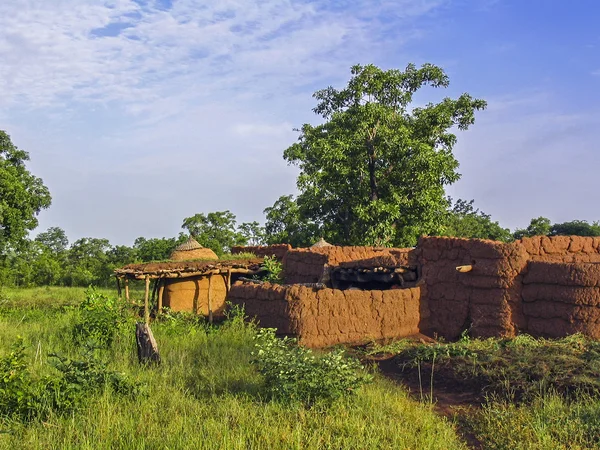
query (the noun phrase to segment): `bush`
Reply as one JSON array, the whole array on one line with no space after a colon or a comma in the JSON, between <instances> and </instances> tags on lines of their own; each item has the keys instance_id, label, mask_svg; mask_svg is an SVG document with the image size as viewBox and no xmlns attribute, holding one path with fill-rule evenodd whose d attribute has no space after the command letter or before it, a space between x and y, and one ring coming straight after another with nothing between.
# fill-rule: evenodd
<instances>
[{"instance_id":1,"label":"bush","mask_svg":"<svg viewBox=\"0 0 600 450\"><path fill-rule=\"evenodd\" d=\"M283 279L283 270L282 263L274 256L265 256L263 263L262 268L268 272L264 278L264 282L265 281L272 283L282 283Z\"/></svg>"},{"instance_id":2,"label":"bush","mask_svg":"<svg viewBox=\"0 0 600 450\"><path fill-rule=\"evenodd\" d=\"M0 359L0 416L25 422L37 419L43 419L53 413L62 414L75 410L92 394L107 388L119 395L136 395L140 390L140 385L122 373L109 370L104 362L96 358L91 351L87 351L80 360L69 359L59 355L49 355L56 359L52 365L58 373L38 378L33 377L25 359L25 346L20 338L13 346L9 354Z\"/></svg>"},{"instance_id":3,"label":"bush","mask_svg":"<svg viewBox=\"0 0 600 450\"><path fill-rule=\"evenodd\" d=\"M125 314L125 305L117 299L109 297L98 292L93 286L86 290L86 298L79 306L79 318L72 329L74 342L79 344L88 343L96 347L106 348L110 347L120 327L127 322Z\"/></svg>"},{"instance_id":4,"label":"bush","mask_svg":"<svg viewBox=\"0 0 600 450\"><path fill-rule=\"evenodd\" d=\"M355 393L358 388L372 379L357 360L348 358L344 354L343 350L337 350L321 355L317 355L310 350L297 345L294 339L287 338L279 339L275 336L275 329L259 329L256 335L254 358L253 362L264 377L268 394L274 399L292 402L296 401L309 405L316 403L330 404L340 397Z\"/></svg>"}]
</instances>

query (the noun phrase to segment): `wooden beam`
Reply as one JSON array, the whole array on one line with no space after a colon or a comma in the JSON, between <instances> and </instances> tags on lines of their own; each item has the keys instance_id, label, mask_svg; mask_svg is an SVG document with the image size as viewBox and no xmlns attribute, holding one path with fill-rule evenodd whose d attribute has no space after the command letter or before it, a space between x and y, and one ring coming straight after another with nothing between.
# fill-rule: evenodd
<instances>
[{"instance_id":1,"label":"wooden beam","mask_svg":"<svg viewBox=\"0 0 600 450\"><path fill-rule=\"evenodd\" d=\"M212 301L212 276L208 276L208 311L209 323L213 323Z\"/></svg>"},{"instance_id":2,"label":"wooden beam","mask_svg":"<svg viewBox=\"0 0 600 450\"><path fill-rule=\"evenodd\" d=\"M149 293L150 279L147 275L145 281L145 289L144 308L144 312L145 324L149 326Z\"/></svg>"}]
</instances>

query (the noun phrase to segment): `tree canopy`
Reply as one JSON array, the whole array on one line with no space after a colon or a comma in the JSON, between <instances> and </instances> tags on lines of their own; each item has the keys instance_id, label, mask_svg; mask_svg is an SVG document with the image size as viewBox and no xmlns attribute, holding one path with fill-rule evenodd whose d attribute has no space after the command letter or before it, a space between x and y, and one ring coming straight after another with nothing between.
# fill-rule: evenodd
<instances>
[{"instance_id":1,"label":"tree canopy","mask_svg":"<svg viewBox=\"0 0 600 450\"><path fill-rule=\"evenodd\" d=\"M513 239L512 235L509 229L501 227L498 222L491 219L491 216L474 207L474 200L468 201L459 199L453 204L452 208L448 210L443 230L442 235L446 236L472 238L488 239L507 242Z\"/></svg>"},{"instance_id":2,"label":"tree canopy","mask_svg":"<svg viewBox=\"0 0 600 450\"><path fill-rule=\"evenodd\" d=\"M284 151L284 158L301 169L296 183L300 193L297 200L301 215L319 225L327 239L338 244L413 245L420 234L439 232L444 212L448 206L444 187L459 179L458 163L452 152L457 139L453 129L466 130L475 122L475 111L486 108L486 102L465 93L456 99L445 98L439 102L411 108L414 94L424 86L443 88L449 86L449 80L443 69L431 64L425 64L419 68L411 64L404 70L383 70L373 65L351 67L351 78L346 87L340 90L331 87L315 92L317 104L313 111L326 121L320 125L303 124L298 142Z\"/></svg>"},{"instance_id":3,"label":"tree canopy","mask_svg":"<svg viewBox=\"0 0 600 450\"><path fill-rule=\"evenodd\" d=\"M43 183L42 179L34 176L27 169L25 164L29 159L29 154L15 146L6 132L0 130L0 255L6 250L7 246L14 246L23 242L29 231L35 228L38 224L37 216L41 210L49 207L51 203L51 197L49 191Z\"/></svg>"}]
</instances>

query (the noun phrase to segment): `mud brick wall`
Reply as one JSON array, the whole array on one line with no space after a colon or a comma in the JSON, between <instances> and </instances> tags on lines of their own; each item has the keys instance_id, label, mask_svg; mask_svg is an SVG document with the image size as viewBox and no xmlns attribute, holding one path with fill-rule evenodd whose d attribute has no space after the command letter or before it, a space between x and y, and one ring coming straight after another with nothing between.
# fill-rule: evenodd
<instances>
[{"instance_id":1,"label":"mud brick wall","mask_svg":"<svg viewBox=\"0 0 600 450\"><path fill-rule=\"evenodd\" d=\"M283 261L285 283L289 284L300 283L317 283L321 279L325 265L336 266L344 262L368 259L383 256L390 256L394 258L398 265L407 265L411 259L411 255L412 249L386 248L351 246L329 246L317 248L295 249L288 251Z\"/></svg>"},{"instance_id":2,"label":"mud brick wall","mask_svg":"<svg viewBox=\"0 0 600 450\"><path fill-rule=\"evenodd\" d=\"M258 257L275 256L277 259L282 260L286 254L292 247L288 244L274 244L276 245L262 246L235 246L231 248L231 253L234 254L247 253L251 253Z\"/></svg>"},{"instance_id":3,"label":"mud brick wall","mask_svg":"<svg viewBox=\"0 0 600 450\"><path fill-rule=\"evenodd\" d=\"M424 315L420 327L423 333L442 336L448 339L456 339L466 329L473 336L481 337L514 335L517 329L526 326L521 305L520 293L522 270L526 265L528 256L522 245L516 243L506 244L493 241L438 237L425 237L420 239L415 255L420 265L421 275L421 307ZM467 273L459 273L455 268L462 265L473 265L472 271Z\"/></svg>"},{"instance_id":4,"label":"mud brick wall","mask_svg":"<svg viewBox=\"0 0 600 450\"><path fill-rule=\"evenodd\" d=\"M292 286L237 284L231 288L229 299L232 303L245 306L246 315L256 317L261 326L277 328L280 334L289 334L297 336L301 344L310 347L325 347L341 343L350 344L358 344L380 339L404 337L418 333L420 317L419 305L420 289L416 288L381 291L375 290L368 291L354 290L318 289L301 286Z\"/></svg>"},{"instance_id":5,"label":"mud brick wall","mask_svg":"<svg viewBox=\"0 0 600 450\"><path fill-rule=\"evenodd\" d=\"M529 238L524 238L517 242L521 243L528 254L530 260L535 261L566 262L600 262L600 237L560 236L536 236Z\"/></svg>"},{"instance_id":6,"label":"mud brick wall","mask_svg":"<svg viewBox=\"0 0 600 450\"><path fill-rule=\"evenodd\" d=\"M523 309L527 322L527 332L535 336L552 337L561 337L571 334L581 332L593 338L600 339L600 263L557 263L538 261L528 263L527 272L523 279L522 297L523 301Z\"/></svg>"}]
</instances>

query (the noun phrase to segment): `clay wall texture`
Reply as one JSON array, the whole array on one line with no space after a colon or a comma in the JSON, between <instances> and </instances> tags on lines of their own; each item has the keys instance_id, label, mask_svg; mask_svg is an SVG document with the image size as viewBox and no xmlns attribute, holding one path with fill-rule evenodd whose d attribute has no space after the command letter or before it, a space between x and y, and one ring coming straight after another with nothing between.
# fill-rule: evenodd
<instances>
[{"instance_id":1,"label":"clay wall texture","mask_svg":"<svg viewBox=\"0 0 600 450\"><path fill-rule=\"evenodd\" d=\"M285 286L262 284L234 284L228 298L233 304L244 305L247 316L256 318L261 326L277 328L279 333L298 336L301 344L310 347L325 347L341 343L358 344L380 339L404 337L418 333L420 316L419 307L419 288L380 291L376 290L367 291L355 290L318 289L301 286Z\"/></svg>"},{"instance_id":2,"label":"clay wall texture","mask_svg":"<svg viewBox=\"0 0 600 450\"><path fill-rule=\"evenodd\" d=\"M560 236L537 236L530 238L525 238L517 242L523 246L528 254L530 260L535 261L566 262L600 262L600 237Z\"/></svg>"},{"instance_id":3,"label":"clay wall texture","mask_svg":"<svg viewBox=\"0 0 600 450\"><path fill-rule=\"evenodd\" d=\"M468 329L471 335L481 337L514 335L517 328L524 326L519 294L521 273L527 262L527 254L520 244L505 244L493 241L433 237L421 239L415 252L421 268L422 297L421 295L422 309L429 309L429 314L421 324L421 330L429 334L436 334L449 339L456 339L464 331ZM473 265L472 271L467 273L457 272L456 267L462 265Z\"/></svg>"},{"instance_id":4,"label":"clay wall texture","mask_svg":"<svg viewBox=\"0 0 600 450\"><path fill-rule=\"evenodd\" d=\"M579 332L600 340L600 263L557 263L537 261L529 263L527 272L523 279L522 297L523 301L523 311L527 321L527 330L530 334L548 337L559 337Z\"/></svg>"},{"instance_id":5,"label":"clay wall texture","mask_svg":"<svg viewBox=\"0 0 600 450\"><path fill-rule=\"evenodd\" d=\"M274 244L276 245L262 246L235 246L231 248L231 253L234 254L247 253L251 253L258 257L263 258L267 256L275 256L277 259L282 260L286 254L292 247L288 244Z\"/></svg>"},{"instance_id":6,"label":"clay wall texture","mask_svg":"<svg viewBox=\"0 0 600 450\"><path fill-rule=\"evenodd\" d=\"M209 276L202 276L183 279L170 279L166 281L163 297L163 305L175 311L193 312L207 316L209 312L209 282L210 284L210 302L212 311L214 316L222 316L224 311L227 294L227 285L224 277L220 275L213 275Z\"/></svg>"},{"instance_id":7,"label":"clay wall texture","mask_svg":"<svg viewBox=\"0 0 600 450\"><path fill-rule=\"evenodd\" d=\"M315 283L319 282L322 276L325 265L332 266L336 266L341 263L374 258L382 256L390 256L394 258L398 265L408 265L412 249L366 247L352 246L330 246L326 247L299 249L293 249L288 251L283 261L285 284L306 283Z\"/></svg>"}]
</instances>

